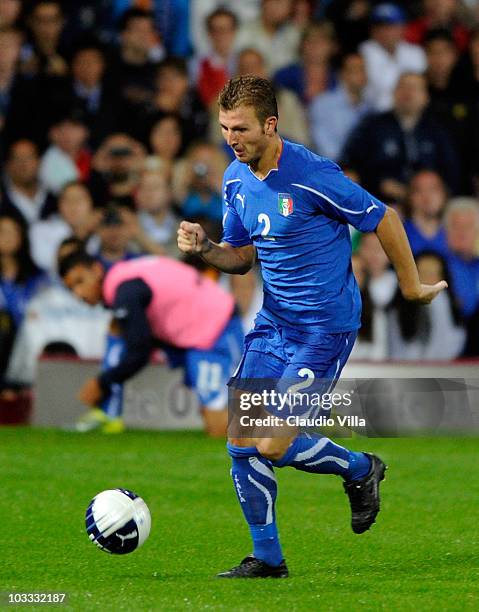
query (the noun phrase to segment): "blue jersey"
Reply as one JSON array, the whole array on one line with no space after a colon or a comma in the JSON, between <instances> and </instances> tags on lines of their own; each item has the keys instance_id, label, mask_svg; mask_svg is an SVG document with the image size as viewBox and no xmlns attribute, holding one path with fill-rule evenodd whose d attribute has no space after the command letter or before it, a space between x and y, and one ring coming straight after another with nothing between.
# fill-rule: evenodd
<instances>
[{"instance_id":1,"label":"blue jersey","mask_svg":"<svg viewBox=\"0 0 479 612\"><path fill-rule=\"evenodd\" d=\"M311 152L303 146L283 140L283 149L276 169L271 170L264 179L259 179L247 165L236 160L231 163L224 174L224 222L223 241L235 247L254 244L261 265L264 287L263 316L288 325L315 325L319 329L333 333L352 331L360 327L361 297L352 271L349 223L360 231L369 232L375 230L387 209L383 203L344 176L336 164Z\"/></svg>"}]
</instances>

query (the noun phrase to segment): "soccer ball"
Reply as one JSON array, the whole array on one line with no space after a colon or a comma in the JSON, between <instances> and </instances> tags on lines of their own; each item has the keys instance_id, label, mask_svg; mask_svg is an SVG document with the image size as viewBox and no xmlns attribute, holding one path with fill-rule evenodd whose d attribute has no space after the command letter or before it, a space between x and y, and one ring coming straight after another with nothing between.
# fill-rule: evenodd
<instances>
[{"instance_id":1,"label":"soccer ball","mask_svg":"<svg viewBox=\"0 0 479 612\"><path fill-rule=\"evenodd\" d=\"M151 524L151 517L149 509L143 499L127 489L118 488L113 490L106 490L96 495L88 506L85 517L87 533L91 541L95 543L100 549L113 554L126 554L132 552L142 545L149 536Z\"/></svg>"}]
</instances>

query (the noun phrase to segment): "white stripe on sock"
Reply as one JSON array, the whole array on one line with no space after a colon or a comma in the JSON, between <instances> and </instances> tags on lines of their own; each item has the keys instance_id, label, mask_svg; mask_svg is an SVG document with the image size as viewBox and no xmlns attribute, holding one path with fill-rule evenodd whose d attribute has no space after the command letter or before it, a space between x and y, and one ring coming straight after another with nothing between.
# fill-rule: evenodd
<instances>
[{"instance_id":1,"label":"white stripe on sock","mask_svg":"<svg viewBox=\"0 0 479 612\"><path fill-rule=\"evenodd\" d=\"M321 438L315 445L309 449L305 451L299 453L294 457L294 461L303 461L307 460L311 458L319 452L328 444L329 440L328 438Z\"/></svg>"},{"instance_id":2,"label":"white stripe on sock","mask_svg":"<svg viewBox=\"0 0 479 612\"><path fill-rule=\"evenodd\" d=\"M273 508L272 497L268 489L258 482L250 475L248 473L248 480L255 486L265 495L267 503L267 507L266 520L265 524L267 525L273 523Z\"/></svg>"},{"instance_id":3,"label":"white stripe on sock","mask_svg":"<svg viewBox=\"0 0 479 612\"><path fill-rule=\"evenodd\" d=\"M249 460L250 465L254 470L276 482L276 478L274 472L263 463L256 457L250 457Z\"/></svg>"},{"instance_id":4,"label":"white stripe on sock","mask_svg":"<svg viewBox=\"0 0 479 612\"><path fill-rule=\"evenodd\" d=\"M324 456L324 457L316 461L309 463L304 464L307 466L312 466L320 464L324 462L333 462L346 469L349 467L349 462L339 458L332 456Z\"/></svg>"}]
</instances>

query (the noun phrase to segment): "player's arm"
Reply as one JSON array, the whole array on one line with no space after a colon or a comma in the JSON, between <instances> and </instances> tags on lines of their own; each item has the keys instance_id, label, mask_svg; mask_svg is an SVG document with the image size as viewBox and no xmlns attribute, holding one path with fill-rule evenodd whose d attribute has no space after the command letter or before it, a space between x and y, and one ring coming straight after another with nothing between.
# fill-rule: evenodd
<instances>
[{"instance_id":1,"label":"player's arm","mask_svg":"<svg viewBox=\"0 0 479 612\"><path fill-rule=\"evenodd\" d=\"M419 278L416 266L402 222L395 211L373 196L367 191L343 175L338 166L331 162L323 163L318 174L322 179L322 183L314 184L315 176L315 165L306 168L306 175L312 186L320 189L316 192L320 197L316 199L317 205L324 214L330 217L352 225L361 232L370 232L375 231L386 254L394 267L397 274L400 288L405 299L424 304L430 303L439 292L448 286L444 280L434 285L421 284Z\"/></svg>"},{"instance_id":2,"label":"player's arm","mask_svg":"<svg viewBox=\"0 0 479 612\"><path fill-rule=\"evenodd\" d=\"M243 246L235 247L226 242L218 244L210 241L200 224L183 221L180 226L178 232L178 247L182 252L201 256L204 261L222 271L233 274L246 274L253 266L255 262L255 246L248 244Z\"/></svg>"},{"instance_id":3,"label":"player's arm","mask_svg":"<svg viewBox=\"0 0 479 612\"><path fill-rule=\"evenodd\" d=\"M438 293L447 287L447 283L443 280L433 285L427 285L420 282L417 269L404 227L396 211L390 207L386 207L386 212L375 230L384 250L396 271L401 292L405 299L425 304L430 303Z\"/></svg>"},{"instance_id":4,"label":"player's arm","mask_svg":"<svg viewBox=\"0 0 479 612\"><path fill-rule=\"evenodd\" d=\"M153 337L146 313L147 308L152 298L152 291L142 279L134 279L124 282L118 287L113 305L113 317L125 342L125 348L117 365L101 373L98 379L101 388L104 394L108 393L113 383L121 383L130 378L148 363L149 358L153 345Z\"/></svg>"}]
</instances>

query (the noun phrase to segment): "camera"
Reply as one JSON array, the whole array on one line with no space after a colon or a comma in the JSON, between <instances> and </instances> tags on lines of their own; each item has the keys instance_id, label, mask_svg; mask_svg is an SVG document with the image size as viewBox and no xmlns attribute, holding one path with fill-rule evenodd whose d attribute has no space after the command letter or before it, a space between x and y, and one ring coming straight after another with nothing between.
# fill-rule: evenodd
<instances>
[{"instance_id":1,"label":"camera","mask_svg":"<svg viewBox=\"0 0 479 612\"><path fill-rule=\"evenodd\" d=\"M118 158L130 156L132 154L132 150L130 147L126 146L118 146L116 147L112 147L109 151L110 156L113 157Z\"/></svg>"},{"instance_id":2,"label":"camera","mask_svg":"<svg viewBox=\"0 0 479 612\"><path fill-rule=\"evenodd\" d=\"M206 177L209 171L209 170L208 166L204 163L198 162L193 165L193 171L196 176L202 178Z\"/></svg>"}]
</instances>

